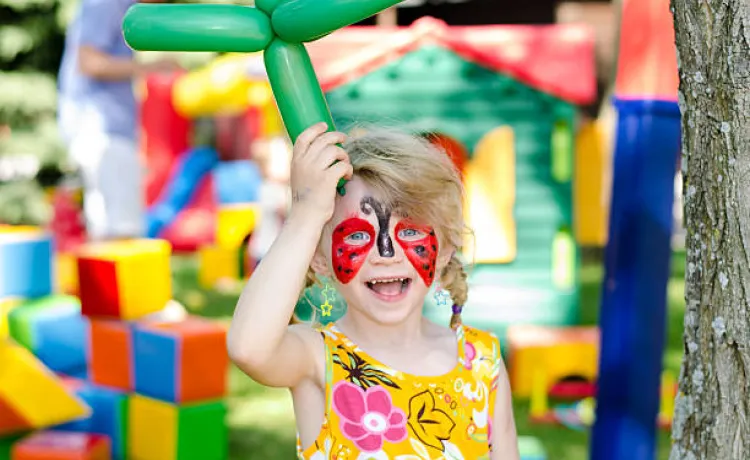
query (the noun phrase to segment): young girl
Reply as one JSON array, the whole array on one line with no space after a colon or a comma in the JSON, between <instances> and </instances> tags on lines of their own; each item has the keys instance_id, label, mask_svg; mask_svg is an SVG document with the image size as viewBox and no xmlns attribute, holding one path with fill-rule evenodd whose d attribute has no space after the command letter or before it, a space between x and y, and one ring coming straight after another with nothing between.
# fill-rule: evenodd
<instances>
[{"instance_id":1,"label":"young girl","mask_svg":"<svg viewBox=\"0 0 750 460\"><path fill-rule=\"evenodd\" d=\"M294 147L291 169L292 207L280 234L250 279L238 303L228 337L228 351L234 363L260 384L291 388L298 430L298 456L302 459L400 460L459 459L519 460L508 380L496 336L460 324L460 314L467 295L466 275L456 254L463 237L462 190L459 175L447 156L425 141L404 134L369 132L350 139L338 132L326 132L326 124L315 125L300 135ZM347 313L338 321L320 329L301 324L288 326L301 290L319 277L328 277L347 303ZM428 321L421 313L425 297L434 283L449 291L454 303L451 328ZM336 185L341 177L349 179L344 196L337 196Z\"/></svg>"}]
</instances>

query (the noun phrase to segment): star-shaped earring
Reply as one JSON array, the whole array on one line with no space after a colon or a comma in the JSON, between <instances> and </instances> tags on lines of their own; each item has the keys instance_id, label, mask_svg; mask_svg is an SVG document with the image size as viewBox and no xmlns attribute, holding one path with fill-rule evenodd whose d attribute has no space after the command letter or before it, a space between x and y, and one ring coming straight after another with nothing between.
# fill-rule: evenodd
<instances>
[{"instance_id":1,"label":"star-shaped earring","mask_svg":"<svg viewBox=\"0 0 750 460\"><path fill-rule=\"evenodd\" d=\"M333 307L329 302L327 299L321 306L321 308L322 316L326 317L330 317L332 313L332 309Z\"/></svg>"},{"instance_id":2,"label":"star-shaped earring","mask_svg":"<svg viewBox=\"0 0 750 460\"><path fill-rule=\"evenodd\" d=\"M441 289L435 294L435 298L438 305L447 305L448 302L450 297L449 293L445 290Z\"/></svg>"}]
</instances>

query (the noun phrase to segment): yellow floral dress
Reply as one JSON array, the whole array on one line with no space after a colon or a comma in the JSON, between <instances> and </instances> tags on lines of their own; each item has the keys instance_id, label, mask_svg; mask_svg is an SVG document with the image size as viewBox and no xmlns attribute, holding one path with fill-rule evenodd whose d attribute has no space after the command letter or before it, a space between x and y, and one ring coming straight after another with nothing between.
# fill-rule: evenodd
<instances>
[{"instance_id":1,"label":"yellow floral dress","mask_svg":"<svg viewBox=\"0 0 750 460\"><path fill-rule=\"evenodd\" d=\"M456 367L444 376L430 377L413 376L392 369L370 356L354 344L331 323L321 330L326 346L326 414L320 433L314 444L303 450L298 438L297 447L299 460L473 460L489 459L491 426L501 357L499 342L496 335L465 326L459 326L456 331L459 354Z\"/></svg>"}]
</instances>

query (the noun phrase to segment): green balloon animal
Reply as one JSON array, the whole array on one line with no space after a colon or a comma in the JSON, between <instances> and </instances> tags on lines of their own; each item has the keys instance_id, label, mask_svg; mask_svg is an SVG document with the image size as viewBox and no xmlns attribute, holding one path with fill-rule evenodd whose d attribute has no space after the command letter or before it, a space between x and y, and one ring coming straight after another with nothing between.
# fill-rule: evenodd
<instances>
[{"instance_id":1,"label":"green balloon animal","mask_svg":"<svg viewBox=\"0 0 750 460\"><path fill-rule=\"evenodd\" d=\"M124 38L130 47L139 51L165 51L264 52L264 60L270 84L282 118L293 143L302 131L315 123L326 122L331 130L335 129L333 119L304 44L321 38L340 28L356 23L396 4L402 0L256 0L256 7L219 4L137 4L128 9L123 22ZM338 185L339 193L344 194L344 179Z\"/></svg>"}]
</instances>

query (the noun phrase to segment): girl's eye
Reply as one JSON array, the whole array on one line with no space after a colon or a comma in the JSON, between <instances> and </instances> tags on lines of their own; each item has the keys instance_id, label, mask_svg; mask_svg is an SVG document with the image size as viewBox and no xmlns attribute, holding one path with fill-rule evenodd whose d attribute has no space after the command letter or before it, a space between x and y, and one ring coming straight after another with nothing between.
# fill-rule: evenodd
<instances>
[{"instance_id":1,"label":"girl's eye","mask_svg":"<svg viewBox=\"0 0 750 460\"><path fill-rule=\"evenodd\" d=\"M367 244L370 240L370 235L366 232L362 231L358 231L349 235L345 239L346 243L353 245L363 245Z\"/></svg>"},{"instance_id":2,"label":"girl's eye","mask_svg":"<svg viewBox=\"0 0 750 460\"><path fill-rule=\"evenodd\" d=\"M418 240L424 238L426 235L422 231L412 228L406 228L399 231L398 237L403 240Z\"/></svg>"}]
</instances>

